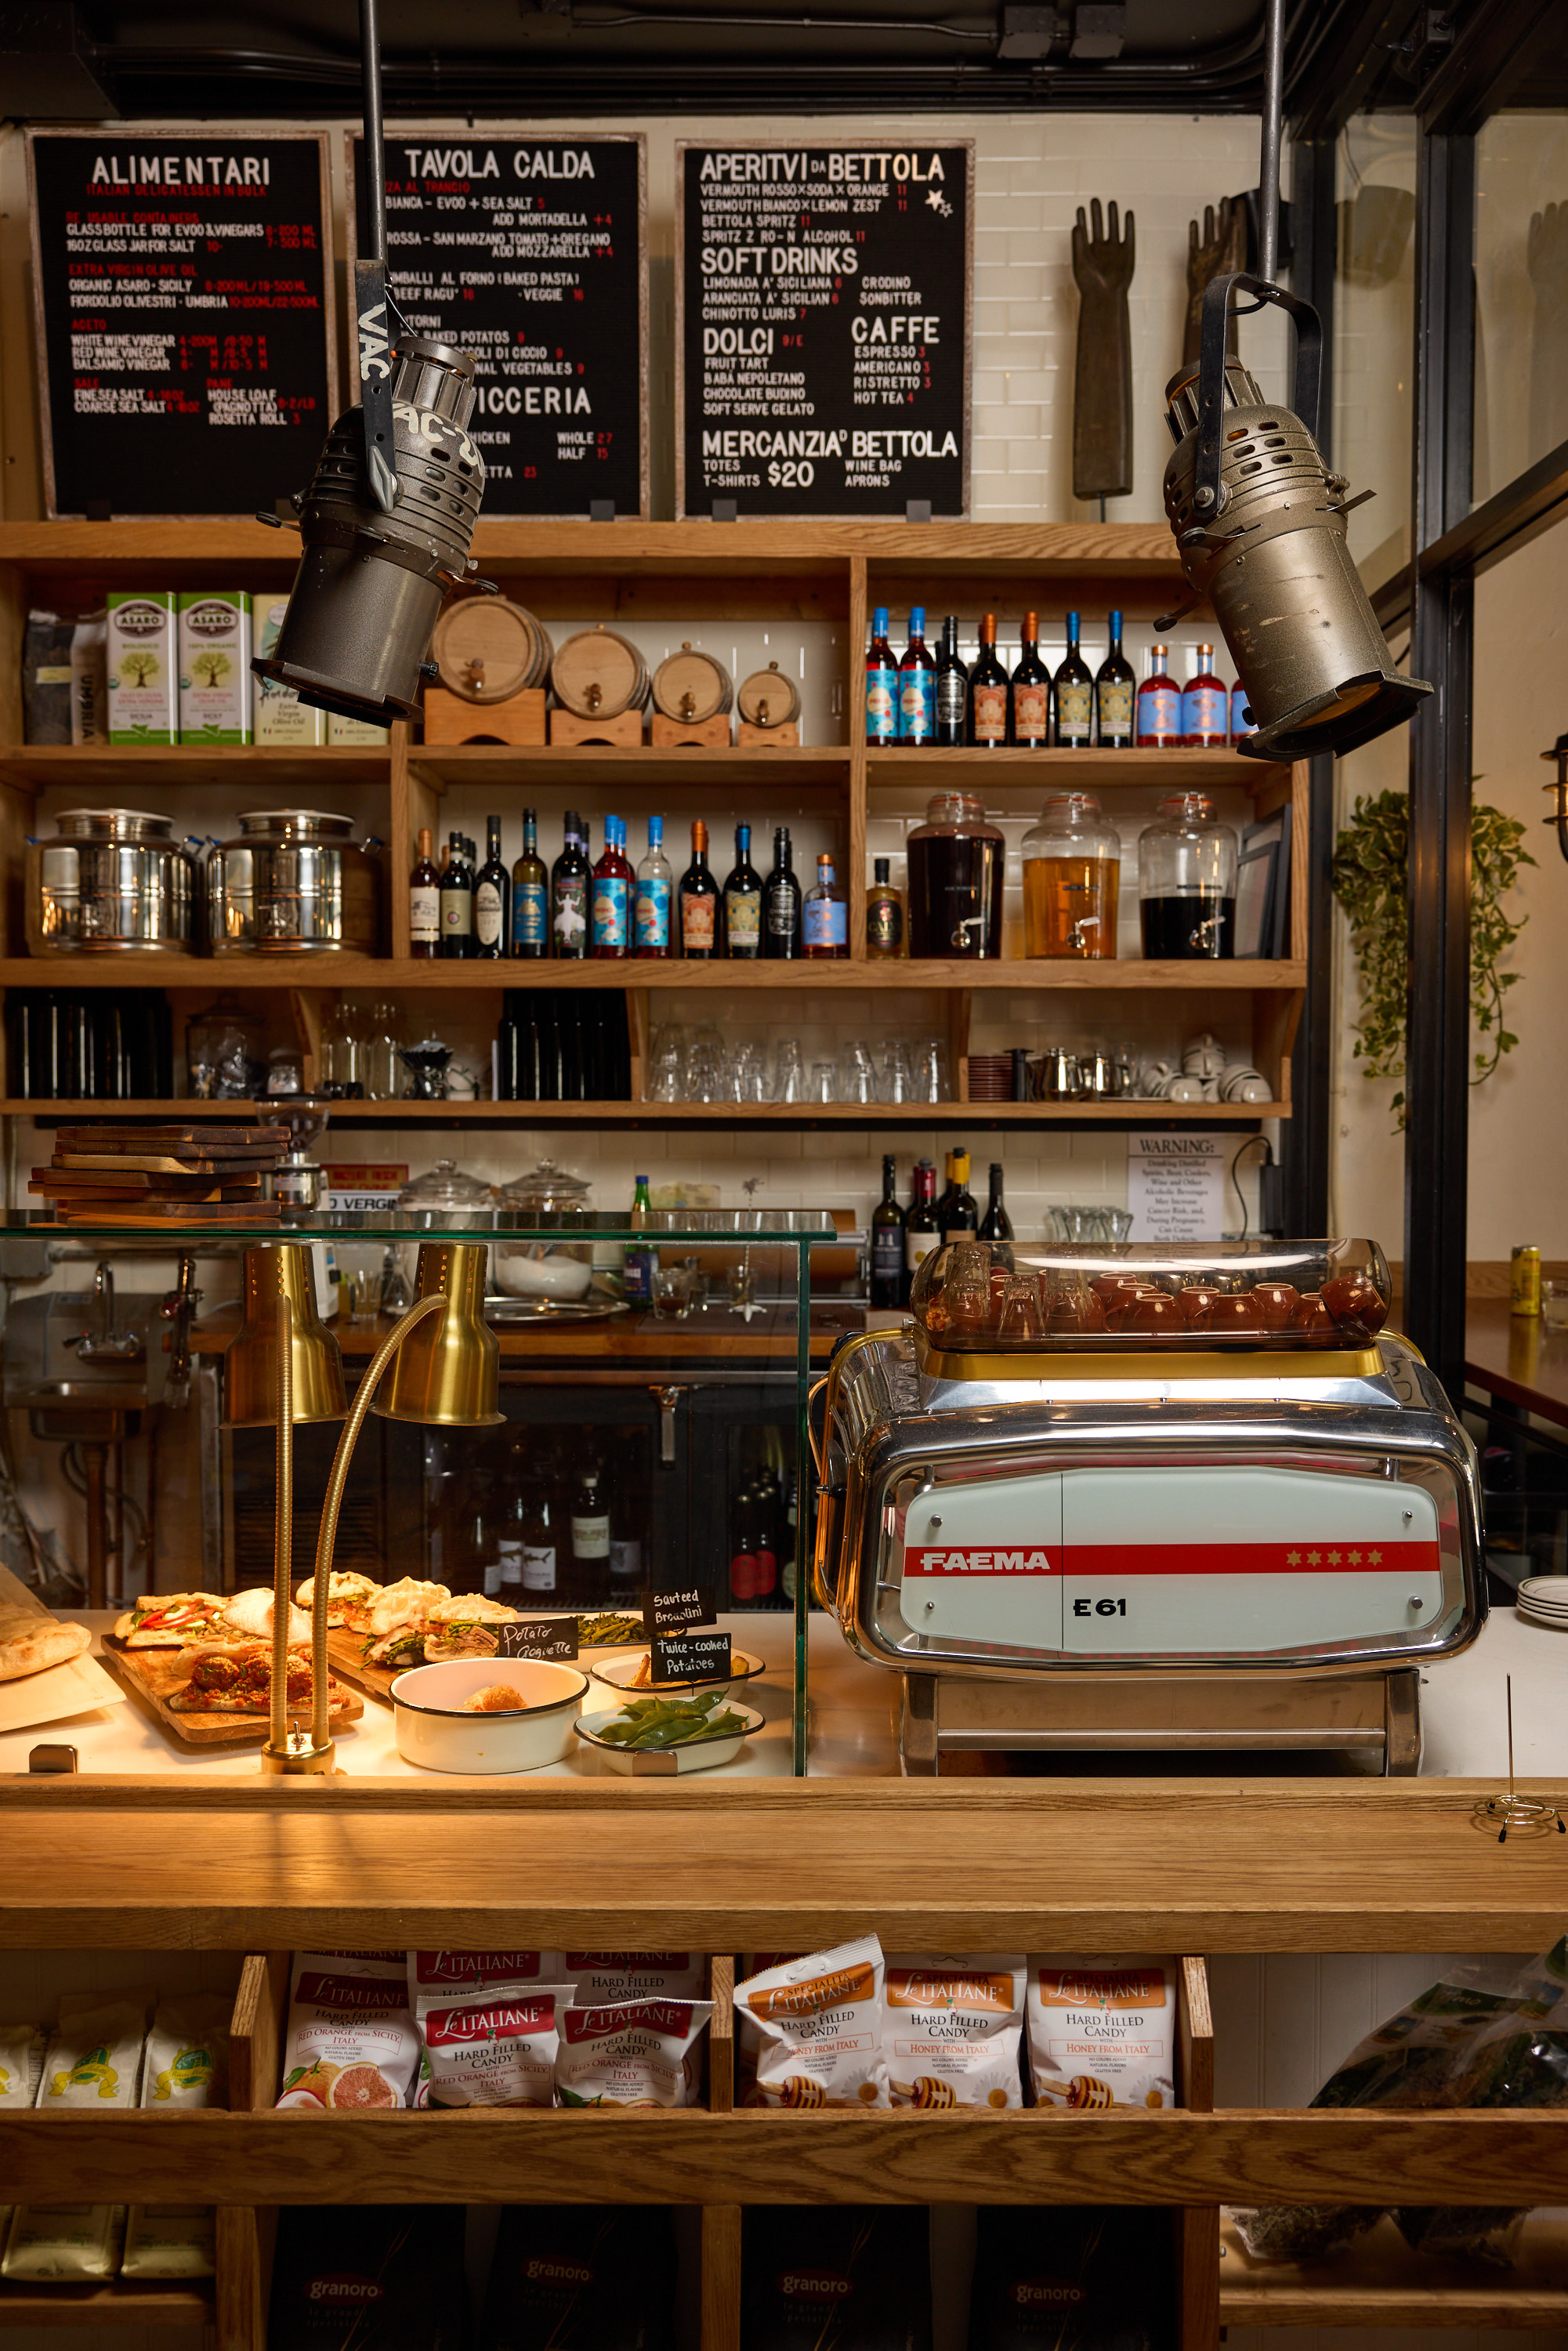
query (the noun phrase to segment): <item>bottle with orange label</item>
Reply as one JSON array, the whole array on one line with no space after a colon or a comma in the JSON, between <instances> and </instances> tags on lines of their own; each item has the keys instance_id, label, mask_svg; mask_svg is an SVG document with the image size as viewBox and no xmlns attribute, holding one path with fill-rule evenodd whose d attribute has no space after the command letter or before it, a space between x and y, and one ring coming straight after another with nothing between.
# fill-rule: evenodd
<instances>
[{"instance_id":1,"label":"bottle with orange label","mask_svg":"<svg viewBox=\"0 0 1568 2351\"><path fill-rule=\"evenodd\" d=\"M1009 680L997 654L997 622L995 613L983 614L979 626L979 650L968 679L968 736L971 746L988 749L1006 747L1009 739Z\"/></svg>"},{"instance_id":2,"label":"bottle with orange label","mask_svg":"<svg viewBox=\"0 0 1568 2351\"><path fill-rule=\"evenodd\" d=\"M1032 611L1024 615L1020 643L1020 658L1011 678L1011 738L1016 747L1044 749L1050 746L1051 688L1051 673L1040 659L1038 647L1038 617Z\"/></svg>"}]
</instances>

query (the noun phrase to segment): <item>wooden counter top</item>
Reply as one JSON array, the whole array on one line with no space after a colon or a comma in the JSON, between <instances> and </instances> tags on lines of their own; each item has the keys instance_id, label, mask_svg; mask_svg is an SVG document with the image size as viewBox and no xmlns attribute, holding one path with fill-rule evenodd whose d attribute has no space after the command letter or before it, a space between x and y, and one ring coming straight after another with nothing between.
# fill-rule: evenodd
<instances>
[{"instance_id":1,"label":"wooden counter top","mask_svg":"<svg viewBox=\"0 0 1568 2351\"><path fill-rule=\"evenodd\" d=\"M1568 1332L1550 1331L1542 1317L1512 1316L1505 1300L1471 1298L1467 1302L1465 1359L1466 1378L1493 1395L1559 1425L1568 1426Z\"/></svg>"},{"instance_id":2,"label":"wooden counter top","mask_svg":"<svg viewBox=\"0 0 1568 2351\"><path fill-rule=\"evenodd\" d=\"M793 1366L798 1351L793 1307L760 1310L748 1324L728 1310L711 1311L683 1322L632 1313L579 1324L494 1326L504 1364L524 1359L593 1368L705 1363ZM345 1360L368 1360L396 1322L382 1315L372 1323L355 1324L341 1315L330 1325ZM222 1354L240 1328L241 1311L236 1302L200 1320L192 1325L191 1344L193 1353ZM814 1316L810 1343L812 1364L825 1364L840 1337L864 1326L861 1311L845 1309L821 1326Z\"/></svg>"},{"instance_id":3,"label":"wooden counter top","mask_svg":"<svg viewBox=\"0 0 1568 2351\"><path fill-rule=\"evenodd\" d=\"M436 1790L369 1780L267 1782L252 1762L201 1782L106 1776L0 1782L0 1847L7 1855L0 1939L7 1948L228 1948L532 1944L572 1948L636 1945L721 1950L824 1946L874 1927L888 1948L1357 1951L1542 1949L1555 1938L1568 1912L1568 1836L1501 1846L1469 1825L1471 1805L1494 1782L1117 1781L789 1782L558 1782L533 1786L452 1779ZM1561 1787L1534 1780L1520 1785L1558 1800Z\"/></svg>"}]
</instances>

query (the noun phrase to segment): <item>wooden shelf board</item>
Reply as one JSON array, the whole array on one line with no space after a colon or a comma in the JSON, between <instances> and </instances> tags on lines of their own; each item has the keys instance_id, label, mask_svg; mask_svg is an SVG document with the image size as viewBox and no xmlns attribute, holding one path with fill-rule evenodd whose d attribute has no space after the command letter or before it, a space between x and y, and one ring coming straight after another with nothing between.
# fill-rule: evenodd
<instances>
[{"instance_id":1,"label":"wooden shelf board","mask_svg":"<svg viewBox=\"0 0 1568 2351\"><path fill-rule=\"evenodd\" d=\"M621 1781L370 1780L345 1748L343 1780L308 1783L262 1780L253 1761L213 1775L158 1773L0 1780L0 1834L11 1896L0 1910L0 1947L21 1949L512 1948L601 1948L634 1920L648 1949L821 1949L873 1927L889 1949L1228 1951L1394 1951L1546 1949L1568 1908L1568 1839L1503 1850L1474 1834L1469 1812L1490 1782L1268 1780L837 1781ZM142 1816L163 1810L181 1815L179 1834L160 1837ZM1494 2126L1528 2134L1535 2118L1511 2111ZM197 1873L181 1865L194 1839L204 1856ZM1218 2200L1196 2180L1190 2202Z\"/></svg>"},{"instance_id":2,"label":"wooden shelf board","mask_svg":"<svg viewBox=\"0 0 1568 2351\"><path fill-rule=\"evenodd\" d=\"M1241 1123L1291 1115L1291 1104L1179 1104L1136 1101L1072 1103L960 1102L824 1105L493 1101L431 1102L391 1100L331 1103L329 1127L434 1123L445 1124L527 1123L660 1124L710 1126L768 1124L786 1126L899 1127L1087 1124ZM246 1102L165 1100L72 1102L0 1098L0 1115L28 1116L44 1126L65 1120L262 1119L270 1114L270 1106Z\"/></svg>"},{"instance_id":3,"label":"wooden shelf board","mask_svg":"<svg viewBox=\"0 0 1568 2351\"><path fill-rule=\"evenodd\" d=\"M0 2282L0 2326L57 2327L88 2325L200 2327L211 2325L215 2313L213 2287L167 2282L116 2280L97 2283L28 2283Z\"/></svg>"},{"instance_id":4,"label":"wooden shelf board","mask_svg":"<svg viewBox=\"0 0 1568 2351\"><path fill-rule=\"evenodd\" d=\"M651 747L552 746L515 747L492 744L426 747L417 743L410 747L410 766L425 779L447 786L467 782L541 784L554 779L565 790L585 784L601 784L623 791L690 792L710 783L741 783L752 790L766 778L790 794L812 788L840 796L848 784L851 753L847 747L685 748L670 751Z\"/></svg>"},{"instance_id":5,"label":"wooden shelf board","mask_svg":"<svg viewBox=\"0 0 1568 2351\"><path fill-rule=\"evenodd\" d=\"M193 990L387 988L486 993L519 987L813 991L845 988L878 992L950 988L1030 991L1290 991L1305 987L1305 961L1193 962L1025 960L969 962L954 959L820 960L782 963L654 961L419 961L344 955L199 956L152 953L0 958L0 986L46 988L147 986Z\"/></svg>"},{"instance_id":6,"label":"wooden shelf board","mask_svg":"<svg viewBox=\"0 0 1568 2351\"><path fill-rule=\"evenodd\" d=\"M1406 2327L1538 2329L1568 2326L1568 2219L1561 2212L1533 2211L1526 2220L1516 2262L1509 2271L1417 2255L1407 2246L1389 2217L1329 2261L1301 2265L1255 2261L1247 2254L1233 2227L1222 2222L1219 2307L1221 2325L1240 2326Z\"/></svg>"},{"instance_id":7,"label":"wooden shelf board","mask_svg":"<svg viewBox=\"0 0 1568 2351\"><path fill-rule=\"evenodd\" d=\"M928 749L870 749L867 754L867 789L874 794L907 796L910 786L941 776L963 776L977 789L1019 790L1036 784L1041 792L1086 788L1135 786L1178 790L1229 786L1254 792L1290 770L1246 758L1233 749L1114 750L1057 748L1036 750L1009 747L990 751L972 747L934 747ZM931 782L931 789L957 788Z\"/></svg>"},{"instance_id":8,"label":"wooden shelf board","mask_svg":"<svg viewBox=\"0 0 1568 2351\"><path fill-rule=\"evenodd\" d=\"M299 749L269 746L221 747L82 746L26 746L0 750L0 781L35 791L62 786L90 790L110 789L128 796L147 786L240 786L269 791L299 785L328 791L351 786L385 786L389 777L390 750L345 746Z\"/></svg>"},{"instance_id":9,"label":"wooden shelf board","mask_svg":"<svg viewBox=\"0 0 1568 2351\"><path fill-rule=\"evenodd\" d=\"M23 2116L0 2121L0 2172L26 2179L36 2201L110 2200L132 2179L148 2200L212 2199L221 2203L525 2200L545 2178L555 2200L758 2203L828 2201L1172 2204L1288 2200L1309 2190L1315 2200L1381 2200L1396 2187L1405 2201L1504 2203L1521 2192L1568 2195L1568 2114L1183 2111L1096 2114L954 2112L606 2111L593 2114L474 2109L451 2115L387 2111L318 2116L285 2112Z\"/></svg>"}]
</instances>

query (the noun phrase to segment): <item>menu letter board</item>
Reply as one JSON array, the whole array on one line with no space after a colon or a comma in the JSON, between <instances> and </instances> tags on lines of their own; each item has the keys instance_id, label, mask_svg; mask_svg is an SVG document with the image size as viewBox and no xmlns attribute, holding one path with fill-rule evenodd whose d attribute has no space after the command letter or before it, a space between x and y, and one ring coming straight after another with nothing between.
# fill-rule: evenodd
<instances>
[{"instance_id":1,"label":"menu letter board","mask_svg":"<svg viewBox=\"0 0 1568 2351\"><path fill-rule=\"evenodd\" d=\"M477 401L468 430L485 457L486 516L586 517L595 501L612 501L618 516L647 513L645 140L641 134L563 139L465 137L393 130L386 135L389 280L393 299L409 329L459 346L477 360ZM349 249L362 187L362 140L350 141Z\"/></svg>"},{"instance_id":2,"label":"menu letter board","mask_svg":"<svg viewBox=\"0 0 1568 2351\"><path fill-rule=\"evenodd\" d=\"M677 143L677 514L768 516L904 517L911 502L928 502L932 517L964 518L968 509L972 141L900 147L811 141L804 145Z\"/></svg>"},{"instance_id":3,"label":"menu letter board","mask_svg":"<svg viewBox=\"0 0 1568 2351\"><path fill-rule=\"evenodd\" d=\"M47 516L241 515L266 507L308 482L331 419L334 350L325 134L222 129L184 133L133 133L120 124L89 131L30 132L27 146L46 500Z\"/></svg>"}]
</instances>

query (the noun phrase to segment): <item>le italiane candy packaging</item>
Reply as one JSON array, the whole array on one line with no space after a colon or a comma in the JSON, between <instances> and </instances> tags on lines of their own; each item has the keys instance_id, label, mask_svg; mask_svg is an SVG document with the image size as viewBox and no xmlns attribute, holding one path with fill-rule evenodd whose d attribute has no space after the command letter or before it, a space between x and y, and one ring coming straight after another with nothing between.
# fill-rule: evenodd
<instances>
[{"instance_id":1,"label":"le italiane candy packaging","mask_svg":"<svg viewBox=\"0 0 1568 2351\"><path fill-rule=\"evenodd\" d=\"M788 1960L758 1973L736 1988L735 2001L746 2104L787 2107L860 2106L884 2107L891 2104L883 2045L883 1952L876 1936L867 1936L824 1952Z\"/></svg>"},{"instance_id":2,"label":"le italiane candy packaging","mask_svg":"<svg viewBox=\"0 0 1568 2351\"><path fill-rule=\"evenodd\" d=\"M687 1952L568 1952L562 1954L563 1980L573 1986L575 2003L584 2007L648 1998L701 1999L707 1990L706 1963L703 1955Z\"/></svg>"},{"instance_id":3,"label":"le italiane candy packaging","mask_svg":"<svg viewBox=\"0 0 1568 2351\"><path fill-rule=\"evenodd\" d=\"M0 2026L0 2109L30 2107L35 2104L48 2038L39 2027L28 2023Z\"/></svg>"},{"instance_id":4,"label":"le italiane candy packaging","mask_svg":"<svg viewBox=\"0 0 1568 2351\"><path fill-rule=\"evenodd\" d=\"M892 2104L929 2110L978 2105L997 2110L1022 2106L1020 2058L1026 1963L1022 1955L928 1959L890 1954L885 1967L883 2040Z\"/></svg>"},{"instance_id":5,"label":"le italiane candy packaging","mask_svg":"<svg viewBox=\"0 0 1568 2351\"><path fill-rule=\"evenodd\" d=\"M132 2107L138 2104L147 2016L153 1999L151 1991L139 1989L128 1992L66 1994L60 1998L58 2021L50 2036L36 2102L41 2111L84 2105L99 2112L110 2105Z\"/></svg>"},{"instance_id":6,"label":"le italiane candy packaging","mask_svg":"<svg viewBox=\"0 0 1568 2351\"><path fill-rule=\"evenodd\" d=\"M565 1987L500 1981L455 1994L444 1990L420 1991L415 2012L428 2071L428 2104L434 2107L552 2106L562 2012L570 1995Z\"/></svg>"},{"instance_id":7,"label":"le italiane candy packaging","mask_svg":"<svg viewBox=\"0 0 1568 2351\"><path fill-rule=\"evenodd\" d=\"M701 2039L712 2015L712 2001L655 1997L593 2006L570 2005L564 2012L556 2064L556 2095L561 2106L686 2107L698 2102L701 2082Z\"/></svg>"},{"instance_id":8,"label":"le italiane candy packaging","mask_svg":"<svg viewBox=\"0 0 1568 2351\"><path fill-rule=\"evenodd\" d=\"M528 2205L503 2207L478 2330L477 2351L674 2351L676 2251L670 2212L662 2207Z\"/></svg>"},{"instance_id":9,"label":"le italiane candy packaging","mask_svg":"<svg viewBox=\"0 0 1568 2351\"><path fill-rule=\"evenodd\" d=\"M399 2108L411 2105L420 2058L420 2042L409 2000L406 1954L304 1953L294 1955L279 2107L354 2110L374 2107Z\"/></svg>"},{"instance_id":10,"label":"le italiane candy packaging","mask_svg":"<svg viewBox=\"0 0 1568 2351\"><path fill-rule=\"evenodd\" d=\"M1030 2075L1038 2105L1093 2111L1117 2106L1156 2108L1174 2106L1176 2020L1175 1961L1162 1958L1078 1957L1032 1954L1028 1960L1028 2043Z\"/></svg>"},{"instance_id":11,"label":"le italiane candy packaging","mask_svg":"<svg viewBox=\"0 0 1568 2351\"><path fill-rule=\"evenodd\" d=\"M925 2207L825 2205L790 2208L750 2207L743 2217L741 2342L747 2351L932 2351L932 2313L929 2215Z\"/></svg>"}]
</instances>

